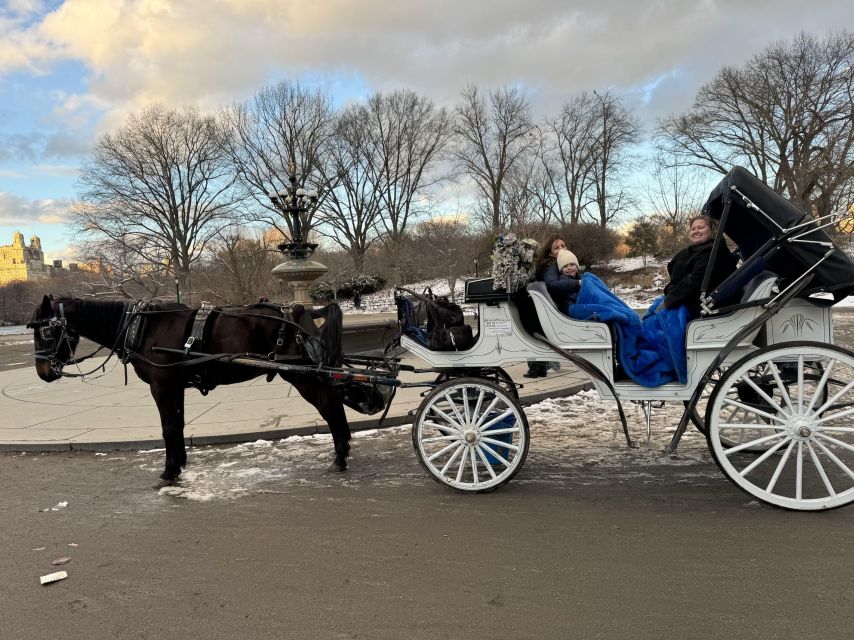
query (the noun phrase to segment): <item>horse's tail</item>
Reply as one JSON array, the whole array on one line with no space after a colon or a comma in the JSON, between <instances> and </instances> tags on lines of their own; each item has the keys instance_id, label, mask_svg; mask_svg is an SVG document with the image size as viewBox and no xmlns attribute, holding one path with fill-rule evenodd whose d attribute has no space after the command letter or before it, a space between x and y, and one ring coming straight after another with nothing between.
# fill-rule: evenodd
<instances>
[{"instance_id":1,"label":"horse's tail","mask_svg":"<svg viewBox=\"0 0 854 640\"><path fill-rule=\"evenodd\" d=\"M342 344L343 324L343 316L340 308L337 303L331 303L325 307L320 311L320 315L324 318L324 322L320 330L320 337L322 349L322 358L325 365L337 367L341 365L343 360L343 348Z\"/></svg>"}]
</instances>

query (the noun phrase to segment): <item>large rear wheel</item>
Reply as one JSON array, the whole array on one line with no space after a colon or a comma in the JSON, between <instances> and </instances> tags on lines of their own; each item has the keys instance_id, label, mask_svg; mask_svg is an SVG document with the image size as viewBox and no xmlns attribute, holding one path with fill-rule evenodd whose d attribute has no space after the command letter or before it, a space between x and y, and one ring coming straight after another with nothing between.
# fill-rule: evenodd
<instances>
[{"instance_id":1,"label":"large rear wheel","mask_svg":"<svg viewBox=\"0 0 854 640\"><path fill-rule=\"evenodd\" d=\"M740 488L757 499L782 508L797 510L824 510L843 506L854 501L854 353L832 345L804 342L794 342L763 348L743 358L726 371L712 393L706 414L707 440L714 459L725 475Z\"/></svg>"}]
</instances>

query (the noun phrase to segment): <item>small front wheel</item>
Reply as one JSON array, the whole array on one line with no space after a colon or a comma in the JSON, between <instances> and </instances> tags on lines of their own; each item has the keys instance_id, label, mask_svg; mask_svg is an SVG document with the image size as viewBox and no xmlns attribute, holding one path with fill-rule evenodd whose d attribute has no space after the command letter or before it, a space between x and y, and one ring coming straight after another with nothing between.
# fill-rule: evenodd
<instances>
[{"instance_id":1,"label":"small front wheel","mask_svg":"<svg viewBox=\"0 0 854 640\"><path fill-rule=\"evenodd\" d=\"M463 492L487 492L506 484L520 469L527 455L529 444L529 426L524 412L512 394L492 382L474 378L456 378L437 386L424 400L416 413L412 434L414 448L420 463L437 482Z\"/></svg>"}]
</instances>

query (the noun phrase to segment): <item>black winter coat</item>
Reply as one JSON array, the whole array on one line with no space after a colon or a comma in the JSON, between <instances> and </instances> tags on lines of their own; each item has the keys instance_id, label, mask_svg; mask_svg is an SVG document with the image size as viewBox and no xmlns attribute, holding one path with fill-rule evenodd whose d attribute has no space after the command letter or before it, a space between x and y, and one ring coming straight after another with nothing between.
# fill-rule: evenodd
<instances>
[{"instance_id":1,"label":"black winter coat","mask_svg":"<svg viewBox=\"0 0 854 640\"><path fill-rule=\"evenodd\" d=\"M699 300L702 283L706 268L710 261L713 239L701 244L689 246L679 251L667 265L670 281L664 290L665 294L664 305L669 309L684 305L688 308L691 317L698 317L700 313L700 304ZM720 245L707 290L709 294L732 273L736 270L737 261L725 245Z\"/></svg>"},{"instance_id":2,"label":"black winter coat","mask_svg":"<svg viewBox=\"0 0 854 640\"><path fill-rule=\"evenodd\" d=\"M558 268L556 261L552 260L542 267L538 273L536 279L545 283L548 291L561 311L566 312L566 307L576 301L581 284L580 275L574 278L569 276L563 275Z\"/></svg>"}]
</instances>

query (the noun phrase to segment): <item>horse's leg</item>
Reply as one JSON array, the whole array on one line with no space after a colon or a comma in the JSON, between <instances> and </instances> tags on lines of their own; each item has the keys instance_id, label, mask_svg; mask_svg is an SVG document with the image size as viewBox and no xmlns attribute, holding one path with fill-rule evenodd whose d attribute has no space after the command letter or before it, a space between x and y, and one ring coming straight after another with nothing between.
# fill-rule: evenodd
<instances>
[{"instance_id":1,"label":"horse's leg","mask_svg":"<svg viewBox=\"0 0 854 640\"><path fill-rule=\"evenodd\" d=\"M349 453L351 435L343 404L339 398L335 396L329 384L319 383L316 379L308 380L298 380L287 378L304 399L313 405L327 423L334 442L335 452L334 467L341 472L347 468L347 460Z\"/></svg>"},{"instance_id":2,"label":"horse's leg","mask_svg":"<svg viewBox=\"0 0 854 640\"><path fill-rule=\"evenodd\" d=\"M168 483L177 479L186 463L187 458L184 443L184 390L182 385L176 385L174 380L171 384L152 383L150 389L159 411L161 420L162 432L166 450L165 470L160 477Z\"/></svg>"}]
</instances>

